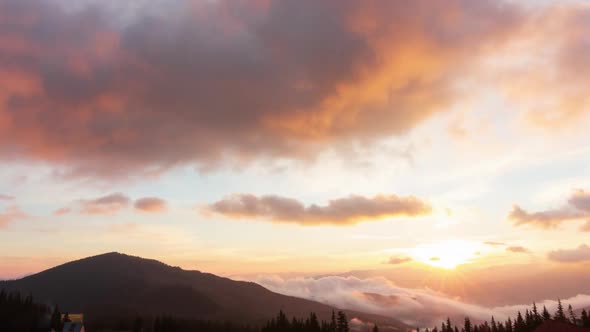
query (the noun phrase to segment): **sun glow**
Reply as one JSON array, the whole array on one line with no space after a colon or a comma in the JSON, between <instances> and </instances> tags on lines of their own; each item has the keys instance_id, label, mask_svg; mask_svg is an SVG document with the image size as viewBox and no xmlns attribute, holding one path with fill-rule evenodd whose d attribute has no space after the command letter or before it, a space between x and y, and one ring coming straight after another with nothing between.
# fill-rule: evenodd
<instances>
[{"instance_id":1,"label":"sun glow","mask_svg":"<svg viewBox=\"0 0 590 332\"><path fill-rule=\"evenodd\" d=\"M459 240L453 240L417 247L411 252L415 260L432 266L447 269L453 269L460 265L468 263L477 255L479 243L466 241Z\"/></svg>"}]
</instances>

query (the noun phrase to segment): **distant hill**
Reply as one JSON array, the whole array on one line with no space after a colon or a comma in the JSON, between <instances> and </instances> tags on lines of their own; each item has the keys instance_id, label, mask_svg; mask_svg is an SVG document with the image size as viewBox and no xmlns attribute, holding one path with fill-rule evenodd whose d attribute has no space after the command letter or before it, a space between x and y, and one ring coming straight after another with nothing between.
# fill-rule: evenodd
<instances>
[{"instance_id":1,"label":"distant hill","mask_svg":"<svg viewBox=\"0 0 590 332\"><path fill-rule=\"evenodd\" d=\"M314 311L321 319L328 320L334 308L320 303L299 298L274 293L255 283L231 280L207 273L184 270L178 267L172 267L158 261L125 255L118 253L108 253L71 262L16 280L0 282L0 289L19 290L24 293L32 293L36 300L59 305L62 311L83 312L87 318L109 317L115 315L158 315L167 314L189 319L227 320L250 324L261 324L273 316L281 309L290 316L303 317ZM365 321L375 321L381 326L404 331L409 327L397 320L379 316L349 311L349 318L355 317Z\"/></svg>"}]
</instances>

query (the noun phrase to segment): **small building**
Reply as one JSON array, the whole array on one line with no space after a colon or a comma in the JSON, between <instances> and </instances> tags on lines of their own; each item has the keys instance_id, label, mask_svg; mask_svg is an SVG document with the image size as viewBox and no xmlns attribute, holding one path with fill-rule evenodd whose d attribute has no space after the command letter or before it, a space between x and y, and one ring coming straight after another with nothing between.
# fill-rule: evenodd
<instances>
[{"instance_id":1,"label":"small building","mask_svg":"<svg viewBox=\"0 0 590 332\"><path fill-rule=\"evenodd\" d=\"M535 328L534 332L590 332L590 328L585 328L572 324L564 322L561 322L553 320L545 320L536 330Z\"/></svg>"},{"instance_id":2,"label":"small building","mask_svg":"<svg viewBox=\"0 0 590 332\"><path fill-rule=\"evenodd\" d=\"M63 328L62 332L85 332L83 321L84 316L82 315L84 314L68 314L68 320L70 321L64 322ZM65 316L66 315L62 315L62 320L64 320Z\"/></svg>"}]
</instances>

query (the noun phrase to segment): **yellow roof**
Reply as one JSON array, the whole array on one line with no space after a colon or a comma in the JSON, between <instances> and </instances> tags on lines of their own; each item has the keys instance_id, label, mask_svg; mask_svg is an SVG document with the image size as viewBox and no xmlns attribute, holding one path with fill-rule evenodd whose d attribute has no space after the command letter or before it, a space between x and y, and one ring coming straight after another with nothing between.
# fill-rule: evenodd
<instances>
[{"instance_id":1,"label":"yellow roof","mask_svg":"<svg viewBox=\"0 0 590 332\"><path fill-rule=\"evenodd\" d=\"M69 319L73 322L83 322L83 316L85 316L81 313L74 314L70 313L69 314ZM62 319L64 318L65 314L63 314L61 315Z\"/></svg>"}]
</instances>

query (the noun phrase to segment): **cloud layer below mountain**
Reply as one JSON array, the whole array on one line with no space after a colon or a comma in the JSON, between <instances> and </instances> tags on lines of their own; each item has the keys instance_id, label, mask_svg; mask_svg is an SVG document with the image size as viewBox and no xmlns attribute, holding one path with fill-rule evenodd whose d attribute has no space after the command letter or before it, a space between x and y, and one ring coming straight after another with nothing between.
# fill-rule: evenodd
<instances>
[{"instance_id":1,"label":"cloud layer below mountain","mask_svg":"<svg viewBox=\"0 0 590 332\"><path fill-rule=\"evenodd\" d=\"M259 276L255 281L271 290L284 294L302 297L344 308L383 315L399 319L412 326L437 326L448 317L460 322L467 316L476 321L481 320L488 320L493 316L497 319L504 319L530 307L533 304L518 304L495 307L488 307L464 302L457 298L453 298L441 293L426 288L416 289L400 287L382 277L364 278L336 276L326 276L318 278L305 277L291 278L282 278L278 276ZM561 299L565 303L570 304L575 308L580 308L590 305L590 295L581 294L568 299ZM554 312L558 303L553 300L547 300L536 304L542 308L544 304L550 312Z\"/></svg>"}]
</instances>

